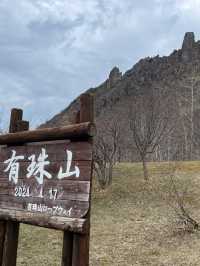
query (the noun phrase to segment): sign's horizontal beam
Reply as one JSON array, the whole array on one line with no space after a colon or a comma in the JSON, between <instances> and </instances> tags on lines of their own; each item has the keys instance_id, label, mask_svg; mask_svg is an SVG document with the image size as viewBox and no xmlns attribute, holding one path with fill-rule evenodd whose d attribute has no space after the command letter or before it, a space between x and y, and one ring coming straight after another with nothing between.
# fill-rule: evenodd
<instances>
[{"instance_id":1,"label":"sign's horizontal beam","mask_svg":"<svg viewBox=\"0 0 200 266\"><path fill-rule=\"evenodd\" d=\"M87 138L94 136L95 130L94 124L93 124L89 122L84 122L86 123L75 124L67 126L50 128L40 129L29 131L25 131L0 135L0 145L23 144L23 143L32 142L46 141L57 140L67 139L72 140L79 140Z\"/></svg>"},{"instance_id":2,"label":"sign's horizontal beam","mask_svg":"<svg viewBox=\"0 0 200 266\"><path fill-rule=\"evenodd\" d=\"M48 228L52 228L60 230L67 230L79 233L85 233L87 230L87 223L86 219L82 218L73 218L54 216L47 216L46 219L45 219L43 214L37 213L26 212L19 210L6 209L0 208L0 219L5 220L9 220L16 221L28 224L35 225Z\"/></svg>"}]
</instances>

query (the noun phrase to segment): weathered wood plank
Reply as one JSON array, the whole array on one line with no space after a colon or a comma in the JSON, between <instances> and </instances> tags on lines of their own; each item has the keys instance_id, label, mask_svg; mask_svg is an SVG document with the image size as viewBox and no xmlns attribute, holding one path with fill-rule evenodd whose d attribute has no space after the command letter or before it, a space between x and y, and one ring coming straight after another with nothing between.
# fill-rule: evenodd
<instances>
[{"instance_id":1,"label":"weathered wood plank","mask_svg":"<svg viewBox=\"0 0 200 266\"><path fill-rule=\"evenodd\" d=\"M44 218L53 216L77 218L83 218L87 213L89 208L90 188L92 148L91 144L86 142L84 143L77 142L73 143L68 141L63 141L61 142L47 143L30 145L10 147L3 147L1 151L0 160L0 207L3 209L22 211L25 213L37 212L42 214ZM31 155L36 155L35 158L36 163L41 150L44 146L47 154L48 154L49 165L46 165L44 169L52 176L44 176L43 179L39 181L38 174L33 173L27 177L28 170L32 161L33 160L27 161ZM9 176L9 171L5 171L8 163L4 163L4 161L11 157L12 150L18 151L16 155L26 155L26 158L19 162L18 169L18 175L17 179ZM82 159L83 161L70 160L70 165L67 164L66 152L65 152L68 147L72 150L73 157L70 159ZM64 174L67 170L73 173L67 177L65 176L60 179L58 174L61 168ZM73 172L78 168L79 175Z\"/></svg>"},{"instance_id":2,"label":"weathered wood plank","mask_svg":"<svg viewBox=\"0 0 200 266\"><path fill-rule=\"evenodd\" d=\"M56 188L59 192L63 190L63 193L60 195L58 195L58 198L64 194L73 193L80 194L78 193L89 194L90 192L90 182L88 181L67 180L61 180L60 179L59 184L57 180L45 180L43 188L43 194L45 198L47 191L52 187ZM10 195L14 195L15 193L15 187L17 187L13 184L8 183L8 178L3 178L5 179L0 178L0 194L5 194L10 193ZM30 179L32 180L28 179L28 181L26 184L30 186L34 184L36 180ZM22 185L25 184L23 179L19 179L19 181L18 185ZM34 197L34 191L30 191L30 195ZM38 186L38 190L40 188L39 184Z\"/></svg>"},{"instance_id":3,"label":"weathered wood plank","mask_svg":"<svg viewBox=\"0 0 200 266\"><path fill-rule=\"evenodd\" d=\"M0 145L11 144L21 144L29 142L48 141L52 140L69 139L73 140L80 139L87 139L91 137L95 134L95 129L93 124L89 122L85 122L87 123L83 123L71 125L63 127L59 127L43 129L39 129L30 131L24 131L15 133L11 133L3 135L0 135Z\"/></svg>"},{"instance_id":4,"label":"weathered wood plank","mask_svg":"<svg viewBox=\"0 0 200 266\"><path fill-rule=\"evenodd\" d=\"M52 178L48 179L45 175L43 181L44 186L47 182L57 181L57 185L59 182L63 183L63 180L82 181L90 181L91 166L91 162L89 161L78 161L76 162L72 161L71 167L70 171L74 171L76 165L79 169L79 176L77 177L74 175L69 176L62 179L58 179L58 174L61 166L63 170L64 173L66 170L66 162L60 161L57 162L53 162L49 165L46 166L45 169L47 172L51 174ZM24 182L28 184L33 180L37 184L36 178L33 174L31 177L27 178L26 176L28 172L27 169L29 167L30 163L26 162L22 162L20 165L20 169L19 173L18 180L24 180ZM0 163L0 181L4 182L4 180L8 182L9 182L9 172L4 172L6 168L6 164ZM10 183L14 183L14 181L10 179Z\"/></svg>"},{"instance_id":5,"label":"weathered wood plank","mask_svg":"<svg viewBox=\"0 0 200 266\"><path fill-rule=\"evenodd\" d=\"M0 208L0 219L16 221L26 223L43 227L52 228L62 230L67 230L79 233L83 233L86 231L87 227L86 220L81 218L73 218L54 216L49 216L43 217L43 214L39 213L26 212L18 210L8 210Z\"/></svg>"},{"instance_id":6,"label":"weathered wood plank","mask_svg":"<svg viewBox=\"0 0 200 266\"><path fill-rule=\"evenodd\" d=\"M81 217L80 215L81 211L78 210L81 209L88 209L88 205L89 205L87 201L79 200L78 199L74 200L69 199L63 200L61 200L63 199L54 201L52 200L45 200L38 198L30 198L32 199L24 198L15 198L15 199L11 196L0 195L1 200L0 201L0 206L2 206L2 208L7 208L12 209L22 209L26 210L28 204L30 203L34 204L35 203L44 205L47 204L49 208L50 207L60 205L58 206L74 207L74 209L77 209L78 214L79 212L79 217ZM4 207L4 202L7 205L5 206Z\"/></svg>"},{"instance_id":7,"label":"weathered wood plank","mask_svg":"<svg viewBox=\"0 0 200 266\"><path fill-rule=\"evenodd\" d=\"M76 202L69 201L65 204L61 203L57 205L52 204L52 203L47 205L39 203L35 204L36 201L33 202L35 203L31 203L32 208L30 212L27 210L28 206L30 203L20 202L22 203L14 202L13 202L12 206L10 206L12 202L7 202L7 205L6 210L10 210L11 211L15 210L19 211L23 211L27 213L38 213L43 215L44 219L46 219L46 217L52 217L52 216L68 218L77 218L77 219L85 217L87 213L89 208L89 204L87 202L85 203ZM1 209L5 209L1 202L0 207ZM33 210L33 209L34 204L38 207L34 207L34 209L36 208L37 210ZM63 214L65 209L65 211L66 215ZM70 213L68 216L69 211L70 209ZM44 209L45 207L45 211L43 211ZM28 220L27 223L29 223Z\"/></svg>"},{"instance_id":8,"label":"weathered wood plank","mask_svg":"<svg viewBox=\"0 0 200 266\"><path fill-rule=\"evenodd\" d=\"M28 197L23 196L16 196L17 192L18 193L17 189L12 189L14 190L8 189L5 191L0 190L0 200L3 201L7 198L13 202L26 202L24 203L33 202L37 202L48 203L53 201L51 200L50 199L50 194L48 189L44 191L42 191L42 197L40 196L41 192L41 191L39 188L36 193L30 191L30 193ZM57 193L56 200L54 200L55 203L62 202L64 205L65 201L79 201L88 202L89 200L89 194L87 193L67 193L62 189L60 192L58 189ZM0 202L0 204L3 204L3 202ZM21 192L19 192L20 194L21 195Z\"/></svg>"},{"instance_id":9,"label":"weathered wood plank","mask_svg":"<svg viewBox=\"0 0 200 266\"><path fill-rule=\"evenodd\" d=\"M76 142L62 141L62 142L55 143L57 142L51 143L52 142L44 143L38 143L37 141L37 145L33 144L32 146L31 144L20 146L2 146L0 150L0 162L3 162L12 156L13 150L16 151L16 156L21 155L25 156L24 157L24 158L19 160L19 162L30 161L29 157L34 154L36 156L36 160L44 148L46 152L45 152L48 156L46 160L48 160L52 162L59 161L66 161L67 159L67 150L71 151L73 154L72 160L75 161L91 161L92 159L92 148L91 143L87 142Z\"/></svg>"}]
</instances>

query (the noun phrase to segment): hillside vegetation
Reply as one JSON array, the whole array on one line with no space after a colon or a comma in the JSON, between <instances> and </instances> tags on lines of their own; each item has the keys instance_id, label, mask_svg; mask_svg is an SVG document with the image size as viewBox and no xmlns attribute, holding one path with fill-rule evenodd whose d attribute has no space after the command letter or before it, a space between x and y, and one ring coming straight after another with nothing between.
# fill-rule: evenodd
<instances>
[{"instance_id":1,"label":"hillside vegetation","mask_svg":"<svg viewBox=\"0 0 200 266\"><path fill-rule=\"evenodd\" d=\"M94 180L92 202L90 264L92 266L124 266L128 265L153 266L170 266L174 265L179 266L195 266L199 265L200 236L200 231L188 231L179 224L174 210L171 206L176 200L170 196L171 187L170 176L175 164L176 168L176 182L178 191L183 192L187 187L187 192L185 196L186 207L196 220L200 221L200 162L166 163L149 163L150 180L147 184L143 179L143 173L141 164L122 163L115 166L113 180L113 185L105 191L99 190ZM62 238L61 232L24 225L21 226L17 266L45 266L43 265L53 266L60 265Z\"/></svg>"}]
</instances>

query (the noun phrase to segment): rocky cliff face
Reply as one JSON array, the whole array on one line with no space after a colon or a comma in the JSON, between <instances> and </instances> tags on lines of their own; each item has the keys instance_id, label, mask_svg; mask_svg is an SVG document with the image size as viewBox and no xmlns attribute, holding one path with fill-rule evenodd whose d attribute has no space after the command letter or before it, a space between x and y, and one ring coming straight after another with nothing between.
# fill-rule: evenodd
<instances>
[{"instance_id":1,"label":"rocky cliff face","mask_svg":"<svg viewBox=\"0 0 200 266\"><path fill-rule=\"evenodd\" d=\"M134 148L132 144L131 133L129 130L128 116L129 110L133 100L137 95L144 94L151 90L160 89L164 91L170 96L170 109L173 109L173 121L176 121L173 132L166 138L162 142L159 146L154 157L161 160L169 159L174 155L175 149L181 150L181 159L199 158L198 135L199 131L200 111L200 41L195 41L194 33L188 31L185 35L181 49L175 51L168 56L160 57L149 57L142 59L129 70L122 75L119 69L115 67L112 69L106 81L96 88L92 88L87 91L93 94L95 98L95 118L97 125L106 119L112 119L120 116L119 123L123 124L124 135L123 142L123 160L135 160L136 155L132 152ZM79 108L79 96L64 110L40 127L49 127L61 125L65 125L74 121Z\"/></svg>"}]
</instances>

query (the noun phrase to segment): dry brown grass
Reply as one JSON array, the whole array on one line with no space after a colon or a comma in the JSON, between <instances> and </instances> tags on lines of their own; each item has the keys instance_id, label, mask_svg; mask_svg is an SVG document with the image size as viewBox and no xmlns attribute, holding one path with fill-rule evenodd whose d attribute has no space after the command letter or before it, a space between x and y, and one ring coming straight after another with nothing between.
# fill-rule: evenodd
<instances>
[{"instance_id":1,"label":"dry brown grass","mask_svg":"<svg viewBox=\"0 0 200 266\"><path fill-rule=\"evenodd\" d=\"M94 181L94 188L92 204L91 242L90 259L90 266L124 266L128 265L153 266L191 266L200 265L200 232L190 233L178 230L177 224L175 222L176 218L173 210L169 205L169 193L170 187L169 176L171 172L172 166L167 163L150 163L149 168L151 177L148 184L143 181L142 174L142 169L140 164L120 164L115 167L113 186L105 191L99 190ZM53 230L49 230L23 225L21 227L18 257L18 266L31 266L44 265L53 266L60 265L62 238L61 233ZM200 162L188 162L184 163L176 163L176 180L179 191L185 190L186 185L188 188L186 200L186 205L198 221L200 221Z\"/></svg>"}]
</instances>

